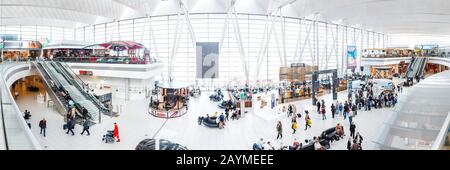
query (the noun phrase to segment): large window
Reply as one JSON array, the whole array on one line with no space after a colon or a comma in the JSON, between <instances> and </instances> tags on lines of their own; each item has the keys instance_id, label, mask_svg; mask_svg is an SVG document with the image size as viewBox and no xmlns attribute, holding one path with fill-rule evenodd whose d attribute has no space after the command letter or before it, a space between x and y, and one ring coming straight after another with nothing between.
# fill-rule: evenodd
<instances>
[{"instance_id":1,"label":"large window","mask_svg":"<svg viewBox=\"0 0 450 170\"><path fill-rule=\"evenodd\" d=\"M359 56L363 48L382 48L385 44L386 36L382 34L345 26L296 18L275 17L270 20L268 16L260 15L238 14L237 19L245 57L248 68L250 80L256 80L256 70L260 68L259 80L269 80L277 82L279 75L279 69L285 62L288 67L293 62L305 63L309 65L317 65L322 69L339 69L340 75L346 71L346 51L347 45L357 45ZM151 55L157 56L164 65L163 77L167 80L169 62L169 58L175 51L174 76L176 81L193 83L197 81L201 83L208 83L212 80L196 80L196 51L187 25L184 16L170 15L168 16L158 16L147 18L140 18L77 28L75 34L76 39L97 43L116 40L140 42L150 49ZM220 55L219 79L213 80L212 83L224 83L236 80L241 81L245 80L243 65L236 34L230 20L225 35ZM196 38L197 42L220 42L227 14L191 14L190 19ZM180 40L176 49L173 49L178 20L180 22L179 31ZM264 37L270 38L265 54L260 52L265 48ZM263 55L261 64L257 65L258 55ZM275 24L273 31L271 26L272 20Z\"/></svg>"},{"instance_id":2,"label":"large window","mask_svg":"<svg viewBox=\"0 0 450 170\"><path fill-rule=\"evenodd\" d=\"M0 34L2 34L17 35L19 40L30 41L42 41L46 39L51 40L49 41L66 40L72 40L76 37L74 37L74 31L76 31L72 28L67 28L51 26L0 26Z\"/></svg>"}]
</instances>

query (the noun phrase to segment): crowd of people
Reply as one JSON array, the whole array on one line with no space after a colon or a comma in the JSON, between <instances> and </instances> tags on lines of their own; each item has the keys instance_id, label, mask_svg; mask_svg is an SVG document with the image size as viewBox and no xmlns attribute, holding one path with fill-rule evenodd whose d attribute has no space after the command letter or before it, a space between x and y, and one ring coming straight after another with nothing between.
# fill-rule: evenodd
<instances>
[{"instance_id":1,"label":"crowd of people","mask_svg":"<svg viewBox=\"0 0 450 170\"><path fill-rule=\"evenodd\" d=\"M331 118L334 119L338 116L343 118L343 120L348 120L348 128L350 133L348 137L347 150L362 150L362 145L363 137L357 130L354 119L360 111L370 111L374 109L390 108L394 107L398 102L398 93L403 93L403 88L399 84L391 89L383 89L375 88L373 82L369 79L365 79L365 83L361 88L348 90L347 100L343 101L338 101L332 102L330 106L328 106L331 113ZM296 133L298 127L297 120L303 116L305 121L305 130L311 127L311 119L308 110L305 110L304 114L297 113L297 110L294 105L289 104L281 108L282 113L286 113L287 117L292 118L291 124L292 134ZM328 109L324 100L320 100L316 104L318 114L322 120L327 120L327 111ZM332 131L336 138L338 140L346 138L344 127L338 123ZM322 150L326 148L321 143L321 136L313 137L313 140L306 140L305 143L314 142L315 150ZM281 145L280 149L300 150L304 145L295 138L292 145L286 147ZM281 140L283 137L283 125L281 121L278 121L276 127L276 140ZM270 142L264 143L262 138L259 142L255 143L254 149L262 149L265 143L271 149L275 149Z\"/></svg>"}]
</instances>

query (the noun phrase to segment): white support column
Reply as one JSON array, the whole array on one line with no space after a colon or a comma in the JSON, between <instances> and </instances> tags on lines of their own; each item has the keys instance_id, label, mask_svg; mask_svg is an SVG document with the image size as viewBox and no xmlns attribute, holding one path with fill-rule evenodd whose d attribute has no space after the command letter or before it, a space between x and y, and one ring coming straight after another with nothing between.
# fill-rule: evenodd
<instances>
[{"instance_id":1,"label":"white support column","mask_svg":"<svg viewBox=\"0 0 450 170\"><path fill-rule=\"evenodd\" d=\"M297 61L301 61L301 60L303 56L304 51L307 44L308 44L310 50L311 52L310 40L309 42L310 38L310 34L312 29L313 23L314 22L311 22L307 32L307 35L306 35L304 43L302 44L302 48L300 52L300 54L297 60ZM301 24L300 27L302 26Z\"/></svg>"},{"instance_id":2,"label":"white support column","mask_svg":"<svg viewBox=\"0 0 450 170\"><path fill-rule=\"evenodd\" d=\"M336 25L336 36L335 43L336 41L335 54L336 64L336 68L339 72L340 69L339 64L339 54L338 50L339 46L338 42L339 38L339 27L340 26Z\"/></svg>"},{"instance_id":3,"label":"white support column","mask_svg":"<svg viewBox=\"0 0 450 170\"><path fill-rule=\"evenodd\" d=\"M154 47L155 54L156 56L154 57L158 60L160 55L159 54L157 45L156 41L156 37L155 39L153 29L151 21L151 17L148 17L149 29L149 35L152 43Z\"/></svg>"},{"instance_id":4,"label":"white support column","mask_svg":"<svg viewBox=\"0 0 450 170\"><path fill-rule=\"evenodd\" d=\"M312 60L311 64L314 66L316 63L316 37L317 39L316 34L317 34L316 30L317 32L316 27L316 21L314 21L313 24L313 34L312 45L312 49L310 50L311 52L311 60Z\"/></svg>"},{"instance_id":5,"label":"white support column","mask_svg":"<svg viewBox=\"0 0 450 170\"><path fill-rule=\"evenodd\" d=\"M287 63L288 63L287 60L286 43L286 25L285 18L282 16L282 12L280 7L279 11L280 15L279 14L281 24L279 25L281 26L282 38L283 55L284 66L286 67L288 66Z\"/></svg>"},{"instance_id":6,"label":"white support column","mask_svg":"<svg viewBox=\"0 0 450 170\"><path fill-rule=\"evenodd\" d=\"M337 50L336 50L337 44L337 35L338 35L337 31L335 35L333 30L331 30L332 41L333 41L332 47L329 53L329 54L326 55L325 69L328 69L328 64L330 59L333 52L333 50L334 52L335 50L337 55ZM337 63L337 60L336 61Z\"/></svg>"},{"instance_id":7,"label":"white support column","mask_svg":"<svg viewBox=\"0 0 450 170\"><path fill-rule=\"evenodd\" d=\"M221 36L219 40L219 56L222 55L222 50L223 44L227 30L228 30L229 20L229 15L231 14L227 13L224 25L223 26Z\"/></svg>"},{"instance_id":8,"label":"white support column","mask_svg":"<svg viewBox=\"0 0 450 170\"><path fill-rule=\"evenodd\" d=\"M294 63L297 62L298 52L299 47L303 44L301 44L302 26L302 22L300 21L302 21L300 18L299 23L299 27L297 41L295 49L293 61Z\"/></svg>"},{"instance_id":9,"label":"white support column","mask_svg":"<svg viewBox=\"0 0 450 170\"><path fill-rule=\"evenodd\" d=\"M320 64L319 62L321 57L318 55L320 55L319 51L320 53L319 40L319 29L318 27L319 25L317 21L315 23L315 38L316 36L315 41L315 59L317 67L319 67L320 70Z\"/></svg>"},{"instance_id":10,"label":"white support column","mask_svg":"<svg viewBox=\"0 0 450 170\"><path fill-rule=\"evenodd\" d=\"M187 8L181 0L179 0L180 4L181 7L184 13L185 20L188 27L188 28L190 35L193 46L194 47L196 47L196 38L195 33L193 29L192 24L190 20L190 17L189 12Z\"/></svg>"},{"instance_id":11,"label":"white support column","mask_svg":"<svg viewBox=\"0 0 450 170\"><path fill-rule=\"evenodd\" d=\"M267 30L269 29L269 17L266 18L265 26L263 34L263 37L260 43L259 54L258 52L257 61L256 74L256 78L257 82L259 80L260 68L261 68L260 66L263 60L263 55L265 54L266 50L269 47L266 44L270 41L270 37L269 36L267 32L270 32L269 34L271 34L271 31ZM271 26L273 26L272 24Z\"/></svg>"},{"instance_id":12,"label":"white support column","mask_svg":"<svg viewBox=\"0 0 450 170\"><path fill-rule=\"evenodd\" d=\"M179 10L178 13L178 14L176 26L174 38L172 46L171 54L170 54L168 62L169 62L169 71L168 80L169 82L173 81L173 73L174 59L177 51L176 46L178 39L179 30L180 24L180 17L181 15Z\"/></svg>"},{"instance_id":13,"label":"white support column","mask_svg":"<svg viewBox=\"0 0 450 170\"><path fill-rule=\"evenodd\" d=\"M326 61L328 61L328 25L329 24L325 23L325 42L324 55L325 56L321 57L321 64L323 64L325 60ZM324 70L328 68L326 67L328 67L326 62L325 61L325 67L323 67Z\"/></svg>"},{"instance_id":14,"label":"white support column","mask_svg":"<svg viewBox=\"0 0 450 170\"><path fill-rule=\"evenodd\" d=\"M275 26L271 28L273 29L272 30L274 33L276 43L277 51L278 52L281 65L284 65L282 54L280 47L279 39L278 38L278 34ZM278 17L274 16L271 15L271 23L274 25L276 25L274 19L275 17L275 19Z\"/></svg>"},{"instance_id":15,"label":"white support column","mask_svg":"<svg viewBox=\"0 0 450 170\"><path fill-rule=\"evenodd\" d=\"M246 80L246 83L249 83L249 75L246 57L245 54L241 37L240 28L238 20L237 14L234 7L233 8L233 15L234 17L232 21L235 35L238 44L238 48L241 56L241 63L243 67Z\"/></svg>"},{"instance_id":16,"label":"white support column","mask_svg":"<svg viewBox=\"0 0 450 170\"><path fill-rule=\"evenodd\" d=\"M344 60L346 51L345 48L345 28L346 27L342 26L342 50L341 65L341 69L340 73L341 71L341 76L345 75L344 74Z\"/></svg>"},{"instance_id":17,"label":"white support column","mask_svg":"<svg viewBox=\"0 0 450 170\"><path fill-rule=\"evenodd\" d=\"M146 36L144 36L146 31L148 27L148 26L145 25L150 23L149 22L145 22L142 29L141 34L140 42L142 43L144 41L144 37Z\"/></svg>"},{"instance_id":18,"label":"white support column","mask_svg":"<svg viewBox=\"0 0 450 170\"><path fill-rule=\"evenodd\" d=\"M361 64L361 60L363 56L363 50L364 52L363 45L363 34L364 36L363 31L361 27L360 32L360 51L359 56L360 56L358 60L358 68L359 66L358 70L361 71L360 67L362 66ZM363 74L362 72L361 74Z\"/></svg>"}]
</instances>

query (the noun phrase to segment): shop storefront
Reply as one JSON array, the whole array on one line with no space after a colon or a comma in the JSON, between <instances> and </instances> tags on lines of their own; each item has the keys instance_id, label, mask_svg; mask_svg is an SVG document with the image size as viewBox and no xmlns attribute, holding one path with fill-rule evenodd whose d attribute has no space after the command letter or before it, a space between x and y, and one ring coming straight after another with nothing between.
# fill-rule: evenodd
<instances>
[{"instance_id":1,"label":"shop storefront","mask_svg":"<svg viewBox=\"0 0 450 170\"><path fill-rule=\"evenodd\" d=\"M1 56L2 61L21 61L34 60L38 57L40 56L42 46L40 42L36 41L5 41L2 43Z\"/></svg>"}]
</instances>

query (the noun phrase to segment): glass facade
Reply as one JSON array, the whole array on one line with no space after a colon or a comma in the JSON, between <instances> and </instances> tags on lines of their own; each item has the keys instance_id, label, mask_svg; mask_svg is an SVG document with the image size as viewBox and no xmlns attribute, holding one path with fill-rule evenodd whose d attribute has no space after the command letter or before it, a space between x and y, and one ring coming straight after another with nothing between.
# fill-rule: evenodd
<instances>
[{"instance_id":1,"label":"glass facade","mask_svg":"<svg viewBox=\"0 0 450 170\"><path fill-rule=\"evenodd\" d=\"M74 40L75 38L75 33L73 28L68 28L52 26L0 26L0 34L3 35L17 35L18 40L29 41L42 41L46 39L51 40L49 41L55 40L53 41L62 40Z\"/></svg>"},{"instance_id":2,"label":"glass facade","mask_svg":"<svg viewBox=\"0 0 450 170\"><path fill-rule=\"evenodd\" d=\"M341 76L346 70L346 51L347 45L356 45L358 50L358 57L361 53L361 50L367 48L383 48L387 43L388 37L383 34L346 26L298 18L280 17L272 17L273 23L267 15L238 14L237 17L242 44L248 67L250 81L258 80L275 82L279 81L279 68L284 63L288 66L292 63L305 63L309 65L318 65L320 69L338 69ZM155 16L148 18L139 18L80 27L75 29L69 28L42 26L0 26L0 34L18 34L20 40L42 40L46 38L50 40L74 40L85 41L89 43L101 43L111 41L135 41L143 44L151 50L151 55L157 57L164 65L163 77L167 81L169 58L173 52L177 22L180 21L179 32L181 38L175 56L174 73L175 81L193 83L197 81L202 84L212 82L216 84L232 81L245 81L244 71L237 41L237 35L234 30L230 16L219 58L220 64L219 70L220 78L212 80L196 78L196 53L195 46L192 42L189 30L183 16L171 15ZM196 42L220 42L225 22L227 18L227 14L190 14L190 19L196 38ZM258 66L260 70L259 78L255 78ZM259 54L262 58L261 63L257 64ZM264 40L270 38L265 51L266 44Z\"/></svg>"},{"instance_id":3,"label":"glass facade","mask_svg":"<svg viewBox=\"0 0 450 170\"><path fill-rule=\"evenodd\" d=\"M312 65L319 65L320 69L339 69L341 74L345 71L346 63L346 45L357 45L359 56L363 48L383 48L387 42L387 35L335 24L320 22L297 18L279 17L274 18L275 28L270 32L271 23L266 15L237 14L238 21L242 43L251 81L256 80L256 68L260 67L259 80L269 80L275 82L279 80L279 69L285 56L287 65L300 62ZM165 65L163 76L167 79L168 73L169 57L172 55L177 25L177 21L180 21L179 31L181 35L180 42L176 51L174 70L175 81L194 83L195 82L206 83L212 80L208 79L196 79L196 54L195 47L191 40L189 29L183 16L169 15L146 18L140 18L77 28L75 32L76 40L98 43L115 40L140 42L150 49L152 56L157 56ZM231 81L245 81L236 35L230 18L220 53L220 77L211 82L216 83L225 83ZM197 42L219 42L221 38L223 29L227 14L190 14L190 19ZM263 44L264 34L268 37L271 32L267 50L263 55L262 63L257 66L258 55L264 48ZM267 27L268 31L264 31Z\"/></svg>"}]
</instances>

